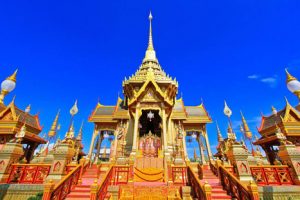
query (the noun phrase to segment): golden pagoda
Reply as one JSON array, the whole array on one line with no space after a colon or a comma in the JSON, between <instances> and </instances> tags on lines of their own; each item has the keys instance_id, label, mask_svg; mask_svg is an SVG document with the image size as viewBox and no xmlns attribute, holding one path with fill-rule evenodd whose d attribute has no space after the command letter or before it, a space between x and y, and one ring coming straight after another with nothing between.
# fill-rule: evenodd
<instances>
[{"instance_id":1,"label":"golden pagoda","mask_svg":"<svg viewBox=\"0 0 300 200\"><path fill-rule=\"evenodd\" d=\"M95 144L95 140L102 142L104 132L109 132L110 135L114 135L118 138L115 144L111 149L111 158L121 163L123 162L128 163L130 159L134 161L136 166L140 166L140 170L159 166L166 169L166 164L171 161L175 164L184 164L189 160L186 145L185 136L190 135L194 132L203 137L206 142L208 152L207 159L212 159L212 155L209 144L206 128L206 124L212 121L203 103L197 106L186 106L182 98L177 99L178 89L178 82L164 71L157 58L153 43L152 28L152 16L150 12L149 19L149 35L148 44L145 55L139 68L134 74L123 80L122 84L124 99L118 97L115 105L109 106L98 103L89 118L89 122L94 122L95 126L89 153L89 157L95 160L101 157L99 153L101 148ZM147 160L150 157L154 160L151 165ZM177 157L175 151L178 147L178 152ZM122 150L123 153L117 152Z\"/></svg>"}]
</instances>

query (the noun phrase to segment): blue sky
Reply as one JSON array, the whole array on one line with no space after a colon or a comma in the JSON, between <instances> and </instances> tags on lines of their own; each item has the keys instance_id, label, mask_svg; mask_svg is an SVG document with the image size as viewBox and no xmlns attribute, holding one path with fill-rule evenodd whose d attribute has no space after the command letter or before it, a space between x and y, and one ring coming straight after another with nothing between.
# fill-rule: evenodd
<instances>
[{"instance_id":1,"label":"blue sky","mask_svg":"<svg viewBox=\"0 0 300 200\"><path fill-rule=\"evenodd\" d=\"M77 131L82 120L86 120L99 99L102 104L116 104L118 92L122 92L122 80L136 71L142 61L147 44L149 10L152 10L154 46L160 63L166 72L179 81L179 94L183 93L185 105L199 105L202 98L207 109L214 120L218 120L224 137L227 121L223 114L224 98L233 111L233 124L238 125L240 120L239 110L242 110L251 127L252 131L256 133L256 127L259 123L260 112L267 114L271 112L272 104L280 110L284 105L284 95L288 98L293 105L297 104L297 99L286 90L284 68L288 67L291 73L300 78L300 24L299 1L274 0L214 1L174 1L74 1L0 1L0 59L1 79L5 78L19 67L17 89L5 99L8 103L15 94L17 106L24 109L28 104L32 104L32 113L40 113L41 122L44 126L43 132L47 132L58 109L61 109L62 115L60 121L62 128L59 135L63 136L68 126L70 108L78 98L79 114L74 118ZM88 149L93 125L86 122L84 130L84 144ZM212 146L216 145L215 124L210 124L208 130Z\"/></svg>"}]
</instances>

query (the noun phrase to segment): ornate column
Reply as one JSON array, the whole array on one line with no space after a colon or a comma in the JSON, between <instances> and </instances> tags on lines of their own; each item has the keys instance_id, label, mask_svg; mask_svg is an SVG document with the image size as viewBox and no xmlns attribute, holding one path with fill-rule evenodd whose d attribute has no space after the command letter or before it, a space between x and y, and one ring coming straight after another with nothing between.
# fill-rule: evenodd
<instances>
[{"instance_id":1,"label":"ornate column","mask_svg":"<svg viewBox=\"0 0 300 200\"><path fill-rule=\"evenodd\" d=\"M98 161L100 152L102 140L101 134L101 130L99 130L99 137L97 147L96 157L95 162L97 165Z\"/></svg>"},{"instance_id":2,"label":"ornate column","mask_svg":"<svg viewBox=\"0 0 300 200\"><path fill-rule=\"evenodd\" d=\"M135 156L137 148L137 143L138 131L139 119L140 103L137 103L136 109L135 112L135 116L134 129L133 142L132 147L132 151L131 156Z\"/></svg>"},{"instance_id":3,"label":"ornate column","mask_svg":"<svg viewBox=\"0 0 300 200\"><path fill-rule=\"evenodd\" d=\"M90 146L89 155L88 155L90 159L91 159L94 146L96 135L97 137L97 127L96 125L93 133L91 142Z\"/></svg>"},{"instance_id":4,"label":"ornate column","mask_svg":"<svg viewBox=\"0 0 300 200\"><path fill-rule=\"evenodd\" d=\"M213 159L213 155L212 154L210 145L207 132L206 129L205 129L203 133L206 143L206 146L208 154L209 160L212 160Z\"/></svg>"},{"instance_id":5,"label":"ornate column","mask_svg":"<svg viewBox=\"0 0 300 200\"><path fill-rule=\"evenodd\" d=\"M198 143L200 152L201 156L200 154L201 158L202 164L206 164L206 162L203 149L201 143L201 134L200 132L197 138Z\"/></svg>"},{"instance_id":6,"label":"ornate column","mask_svg":"<svg viewBox=\"0 0 300 200\"><path fill-rule=\"evenodd\" d=\"M188 154L187 155L186 141L186 132L187 131L183 130L183 139L182 139L184 151L184 159L187 161L189 161Z\"/></svg>"},{"instance_id":7,"label":"ornate column","mask_svg":"<svg viewBox=\"0 0 300 200\"><path fill-rule=\"evenodd\" d=\"M118 130L117 128L114 132L114 137L113 146L110 148L112 149L110 153L110 158L113 163L116 159L117 153L117 149L118 137L117 139L118 134Z\"/></svg>"},{"instance_id":8,"label":"ornate column","mask_svg":"<svg viewBox=\"0 0 300 200\"><path fill-rule=\"evenodd\" d=\"M163 128L163 139L164 149L164 153L167 153L168 151L167 136L167 130L166 130L167 128L166 119L167 121L166 116L165 109L163 106L162 110L162 114Z\"/></svg>"},{"instance_id":9,"label":"ornate column","mask_svg":"<svg viewBox=\"0 0 300 200\"><path fill-rule=\"evenodd\" d=\"M173 155L174 150L173 148L174 144L174 140L172 128L172 124L171 115L168 120L168 140L169 144L168 145L169 153L172 153Z\"/></svg>"}]
</instances>

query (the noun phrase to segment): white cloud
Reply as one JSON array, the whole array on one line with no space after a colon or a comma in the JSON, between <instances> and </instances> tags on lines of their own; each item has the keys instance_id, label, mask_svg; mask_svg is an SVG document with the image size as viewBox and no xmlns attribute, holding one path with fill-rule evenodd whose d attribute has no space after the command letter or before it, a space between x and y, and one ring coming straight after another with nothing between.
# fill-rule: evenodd
<instances>
[{"instance_id":1,"label":"white cloud","mask_svg":"<svg viewBox=\"0 0 300 200\"><path fill-rule=\"evenodd\" d=\"M248 78L249 79L256 80L260 81L260 82L268 85L269 87L274 88L277 86L278 81L278 77L279 76L275 75L268 77L264 77L260 78L260 75L254 74L253 75L249 75Z\"/></svg>"},{"instance_id":2,"label":"white cloud","mask_svg":"<svg viewBox=\"0 0 300 200\"><path fill-rule=\"evenodd\" d=\"M271 87L273 88L277 86L277 81L278 83L277 76L276 75L272 77L267 77L260 80L262 83L266 83L267 84Z\"/></svg>"},{"instance_id":3,"label":"white cloud","mask_svg":"<svg viewBox=\"0 0 300 200\"><path fill-rule=\"evenodd\" d=\"M259 75L253 74L254 75L249 75L248 78L251 79L258 79L259 77Z\"/></svg>"}]
</instances>

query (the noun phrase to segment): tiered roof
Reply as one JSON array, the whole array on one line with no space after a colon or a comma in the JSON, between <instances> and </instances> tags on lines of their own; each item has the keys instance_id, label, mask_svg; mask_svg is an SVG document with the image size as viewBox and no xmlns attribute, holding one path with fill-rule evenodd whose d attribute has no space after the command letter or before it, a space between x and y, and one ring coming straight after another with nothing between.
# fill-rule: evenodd
<instances>
[{"instance_id":1,"label":"tiered roof","mask_svg":"<svg viewBox=\"0 0 300 200\"><path fill-rule=\"evenodd\" d=\"M256 144L261 144L269 142L274 142L278 141L276 134L277 129L280 128L282 132L285 136L289 136L291 137L296 136L300 137L300 115L299 111L292 106L290 104L286 98L286 106L281 110L277 112L275 110L272 115L268 116L262 116L262 119L260 127L258 128L258 132L260 133L262 137L258 140L253 143Z\"/></svg>"},{"instance_id":2,"label":"tiered roof","mask_svg":"<svg viewBox=\"0 0 300 200\"><path fill-rule=\"evenodd\" d=\"M27 113L20 109L15 105L14 100L12 100L12 102L7 106L3 105L5 104L0 104L0 134L5 135L14 135L20 130L24 123L26 127L26 133L24 137L24 141L25 140L33 141L41 143L46 143L46 140L37 135L41 132L42 128L40 124L38 115L32 115L28 113Z\"/></svg>"}]
</instances>

